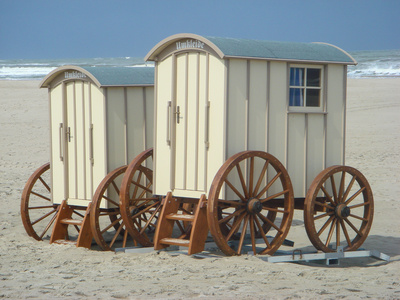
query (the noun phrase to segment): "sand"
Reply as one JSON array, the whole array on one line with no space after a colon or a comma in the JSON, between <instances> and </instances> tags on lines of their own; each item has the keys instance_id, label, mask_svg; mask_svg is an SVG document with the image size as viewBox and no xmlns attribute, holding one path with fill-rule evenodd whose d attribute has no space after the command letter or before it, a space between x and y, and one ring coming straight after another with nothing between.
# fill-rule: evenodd
<instances>
[{"instance_id":1,"label":"sand","mask_svg":"<svg viewBox=\"0 0 400 300\"><path fill-rule=\"evenodd\" d=\"M255 256L194 258L183 254L176 255L168 252L138 254L95 251L69 246L50 244L46 241L38 242L27 235L22 225L19 209L21 193L26 181L36 168L49 160L49 135L47 90L38 88L39 81L0 81L0 297L17 299L26 298L108 299L112 298L143 299L163 298L174 299L199 298L224 299L308 299L312 298L325 299L347 298L400 299L400 185L400 79L349 79L348 84L346 154L346 164L359 169L368 179L374 192L375 212L372 229L362 248L378 250L392 257L389 263L371 258L342 259L339 265L329 266L316 263L268 263ZM287 238L295 242L295 248L310 247L310 243L305 232L301 213L297 214Z\"/></svg>"}]
</instances>

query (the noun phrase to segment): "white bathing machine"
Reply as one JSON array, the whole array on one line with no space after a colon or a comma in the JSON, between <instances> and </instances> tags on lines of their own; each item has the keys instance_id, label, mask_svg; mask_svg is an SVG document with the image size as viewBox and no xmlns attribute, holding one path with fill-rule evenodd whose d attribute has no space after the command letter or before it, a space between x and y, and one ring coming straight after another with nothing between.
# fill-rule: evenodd
<instances>
[{"instance_id":1,"label":"white bathing machine","mask_svg":"<svg viewBox=\"0 0 400 300\"><path fill-rule=\"evenodd\" d=\"M50 241L68 238L67 225L78 225L84 228L82 220L74 220L74 216L85 217L89 212L75 213L80 209L85 210L92 201L92 225L88 227L86 241L83 245L90 248L93 233L96 240L103 249L109 249L109 242L102 238L108 231L101 229L101 216L105 216L104 228L111 224L111 229L123 227L118 220L119 202L119 186L126 166L136 155L153 146L154 67L93 67L63 66L54 70L42 80L39 87L48 89L50 120L50 163L39 168L29 179L24 191L21 204L21 214L27 233L40 241L50 231L51 225L55 223ZM41 204L40 200L48 200L51 204ZM65 205L59 209L60 204Z\"/></svg>"},{"instance_id":2,"label":"white bathing machine","mask_svg":"<svg viewBox=\"0 0 400 300\"><path fill-rule=\"evenodd\" d=\"M273 254L284 241L292 220L294 208L303 209L307 232L314 246L325 251L333 251L342 243L348 250L355 249L363 242L371 226L373 208L370 188L363 175L351 167L344 167L346 92L347 65L355 65L355 61L348 53L333 45L321 43L298 43L207 37L191 34L177 34L162 40L144 58L155 63L154 168L152 176L152 193L163 198L164 205L156 227L154 242L156 250L171 245L189 246L189 253L201 252L209 229L217 245L225 254L236 255L249 250L262 254ZM145 229L130 221L133 216L129 210L136 204L141 207L142 199L136 200L128 193L139 167L129 167L121 187L121 213L129 228L141 244L152 244L149 235L144 236ZM173 237L173 223L192 223L185 232L183 225L178 226L182 231L179 237ZM149 153L136 161L137 166L150 157ZM187 207L190 203L198 204L192 214Z\"/></svg>"}]
</instances>

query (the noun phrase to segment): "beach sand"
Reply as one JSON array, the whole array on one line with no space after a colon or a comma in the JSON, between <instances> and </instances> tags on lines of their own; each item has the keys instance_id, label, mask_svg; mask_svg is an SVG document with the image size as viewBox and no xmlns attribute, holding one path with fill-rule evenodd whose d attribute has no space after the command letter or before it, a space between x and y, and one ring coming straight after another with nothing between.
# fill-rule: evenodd
<instances>
[{"instance_id":1,"label":"beach sand","mask_svg":"<svg viewBox=\"0 0 400 300\"><path fill-rule=\"evenodd\" d=\"M337 267L314 263L268 263L255 256L194 258L186 255L175 255L169 252L137 254L105 252L54 244L45 241L39 242L29 237L24 230L20 216L20 197L26 180L40 166L49 160L49 119L47 89L38 89L39 81L0 81L0 293L0 297L17 299L28 298L51 299L55 298L124 299L147 299L160 298L181 299L192 298L231 299L328 299L345 298L400 299L400 79L348 79L348 90L346 149L346 164L354 167L361 171L369 180L375 198L375 214L371 232L362 247L371 250L378 250L392 257L389 263L371 258L343 259ZM287 238L295 242L295 248L311 246L304 228L301 211L296 216Z\"/></svg>"}]
</instances>

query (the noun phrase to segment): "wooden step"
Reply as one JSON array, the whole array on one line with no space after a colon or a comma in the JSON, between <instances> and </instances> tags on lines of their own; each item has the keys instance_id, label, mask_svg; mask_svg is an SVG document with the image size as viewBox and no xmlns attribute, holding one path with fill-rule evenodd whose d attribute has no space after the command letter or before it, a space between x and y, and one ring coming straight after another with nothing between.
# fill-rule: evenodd
<instances>
[{"instance_id":1,"label":"wooden step","mask_svg":"<svg viewBox=\"0 0 400 300\"><path fill-rule=\"evenodd\" d=\"M195 218L195 216L190 214L179 214L173 213L166 216L166 219L173 220L191 222L189 221L193 222Z\"/></svg>"},{"instance_id":2,"label":"wooden step","mask_svg":"<svg viewBox=\"0 0 400 300\"><path fill-rule=\"evenodd\" d=\"M60 239L58 240L53 241L53 243L64 245L72 245L76 246L77 245L77 241L67 240Z\"/></svg>"},{"instance_id":3,"label":"wooden step","mask_svg":"<svg viewBox=\"0 0 400 300\"><path fill-rule=\"evenodd\" d=\"M60 219L60 223L64 224L71 225L81 226L83 222L81 221L83 220L79 220L66 218L61 220Z\"/></svg>"},{"instance_id":4,"label":"wooden step","mask_svg":"<svg viewBox=\"0 0 400 300\"><path fill-rule=\"evenodd\" d=\"M164 238L160 240L161 245L162 244L169 245L174 245L178 246L189 247L190 241L190 240L175 238Z\"/></svg>"}]
</instances>

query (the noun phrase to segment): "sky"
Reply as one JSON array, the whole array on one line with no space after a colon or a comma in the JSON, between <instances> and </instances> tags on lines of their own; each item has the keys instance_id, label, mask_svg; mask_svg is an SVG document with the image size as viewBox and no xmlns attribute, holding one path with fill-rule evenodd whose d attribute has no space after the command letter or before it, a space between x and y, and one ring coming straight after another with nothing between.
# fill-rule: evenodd
<instances>
[{"instance_id":1,"label":"sky","mask_svg":"<svg viewBox=\"0 0 400 300\"><path fill-rule=\"evenodd\" d=\"M277 41L310 42L325 42L333 44L347 51L400 49L400 0L394 0L252 0L243 1L233 0L203 0L199 1L189 0L149 0L145 1L105 0L0 0L0 59L45 59L113 57L144 57L158 42L171 35L179 33L192 33L207 36L242 38Z\"/></svg>"}]
</instances>

